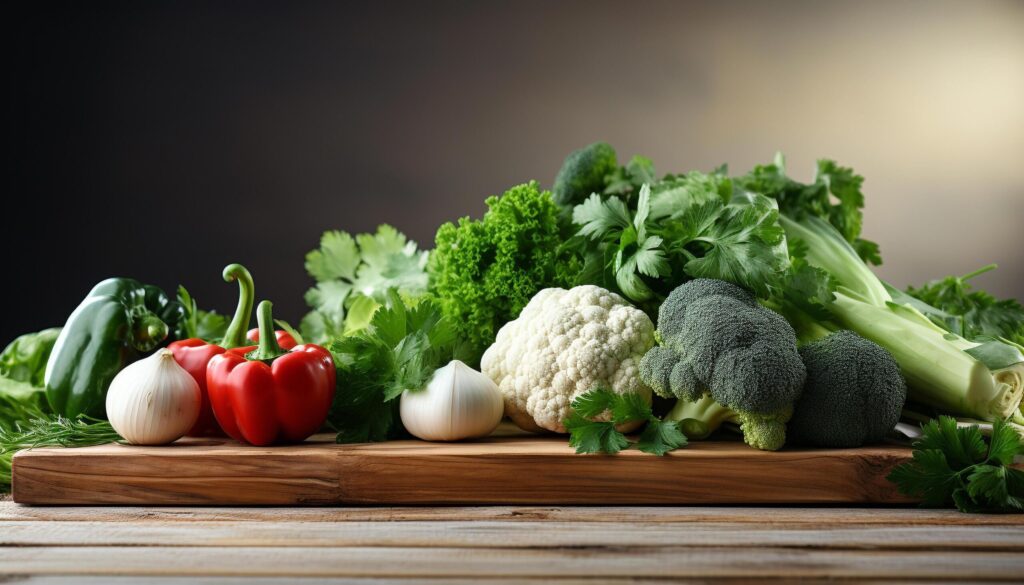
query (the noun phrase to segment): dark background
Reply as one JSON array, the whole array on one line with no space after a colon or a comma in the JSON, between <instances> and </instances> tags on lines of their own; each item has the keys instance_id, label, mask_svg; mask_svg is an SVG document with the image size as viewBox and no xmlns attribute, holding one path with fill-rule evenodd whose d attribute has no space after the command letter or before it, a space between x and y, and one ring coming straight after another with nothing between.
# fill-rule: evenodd
<instances>
[{"instance_id":1,"label":"dark background","mask_svg":"<svg viewBox=\"0 0 1024 585\"><path fill-rule=\"evenodd\" d=\"M1009 2L715 2L247 2L22 2L5 19L13 91L7 92L8 181L0 218L4 248L0 344L23 332L61 324L95 281L122 274L171 289L183 282L204 307L231 312L236 292L219 279L222 266L237 260L252 269L260 298L273 298L279 316L297 322L305 310L301 295L310 284L302 260L326 228L365 231L387 221L428 248L441 222L482 212L484 197L531 178L548 185L566 152L597 139L617 145L622 159L639 151L652 157L660 170L707 169L727 160L739 171L784 150L796 177L809 178L815 157L832 156L867 176L866 236L882 242L884 277L903 285L999 261L1002 270L979 281L1000 295L1024 296L1024 168L1024 4Z\"/></svg>"}]
</instances>

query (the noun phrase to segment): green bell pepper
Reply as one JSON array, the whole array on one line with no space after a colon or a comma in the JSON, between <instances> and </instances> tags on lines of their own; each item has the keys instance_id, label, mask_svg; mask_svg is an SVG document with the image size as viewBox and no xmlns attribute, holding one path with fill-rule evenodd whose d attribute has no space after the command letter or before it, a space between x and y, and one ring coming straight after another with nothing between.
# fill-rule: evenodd
<instances>
[{"instance_id":1,"label":"green bell pepper","mask_svg":"<svg viewBox=\"0 0 1024 585\"><path fill-rule=\"evenodd\" d=\"M184 326L186 311L182 304L169 298L159 287L142 284L133 279L111 278L97 284L70 316L57 339L46 367L45 382L47 400L55 413L71 418L83 415L105 418L105 396L111 381L122 368L159 347L169 337L176 338Z\"/></svg>"}]
</instances>

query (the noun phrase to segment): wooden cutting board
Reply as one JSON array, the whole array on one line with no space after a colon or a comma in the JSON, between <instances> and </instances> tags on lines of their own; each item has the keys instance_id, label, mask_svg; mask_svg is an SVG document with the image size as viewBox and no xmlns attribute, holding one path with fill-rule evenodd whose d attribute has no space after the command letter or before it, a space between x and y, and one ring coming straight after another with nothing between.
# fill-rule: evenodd
<instances>
[{"instance_id":1,"label":"wooden cutting board","mask_svg":"<svg viewBox=\"0 0 1024 585\"><path fill-rule=\"evenodd\" d=\"M115 444L75 449L45 448L16 453L13 462L13 500L24 504L125 505L315 505L348 504L384 505L509 504L554 505L583 504L781 504L840 503L905 504L909 502L884 478L894 466L911 458L910 449L893 445L854 449L758 451L738 441L699 441L661 458L631 450L612 456L575 454L564 437L531 435L503 426L491 438L469 443L431 443L409 440L373 444L337 445L326 434L299 445L259 448L219 439L185 439L166 447L137 447Z\"/></svg>"}]
</instances>

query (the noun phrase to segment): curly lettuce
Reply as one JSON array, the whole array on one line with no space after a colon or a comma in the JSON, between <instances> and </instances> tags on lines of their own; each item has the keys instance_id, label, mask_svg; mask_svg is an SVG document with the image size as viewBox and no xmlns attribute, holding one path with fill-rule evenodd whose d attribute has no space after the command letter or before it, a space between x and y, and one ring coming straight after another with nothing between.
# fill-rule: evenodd
<instances>
[{"instance_id":1,"label":"curly lettuce","mask_svg":"<svg viewBox=\"0 0 1024 585\"><path fill-rule=\"evenodd\" d=\"M429 263L430 292L445 316L453 322L460 339L466 342L471 361L475 363L494 339L497 331L503 324L515 318L536 292L547 287L568 287L574 285L582 268L582 260L564 246L560 235L559 210L548 191L542 191L535 181L510 188L503 196L491 196L485 201L489 209L481 220L460 219L457 224L448 222L439 228Z\"/></svg>"}]
</instances>

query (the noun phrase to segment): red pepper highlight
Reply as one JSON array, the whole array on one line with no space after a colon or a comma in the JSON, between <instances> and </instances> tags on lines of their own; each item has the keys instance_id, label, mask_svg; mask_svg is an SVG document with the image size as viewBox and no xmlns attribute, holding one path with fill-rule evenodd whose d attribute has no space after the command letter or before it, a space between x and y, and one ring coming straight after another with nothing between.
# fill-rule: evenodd
<instances>
[{"instance_id":1,"label":"red pepper highlight","mask_svg":"<svg viewBox=\"0 0 1024 585\"><path fill-rule=\"evenodd\" d=\"M272 303L263 300L256 311L261 333L259 346L232 349L211 359L207 368L207 381L212 409L220 426L231 438L259 446L288 442L299 442L318 431L325 421L334 396L336 371L330 352L320 346L312 344L299 345L289 350L282 348L273 334Z\"/></svg>"}]
</instances>

